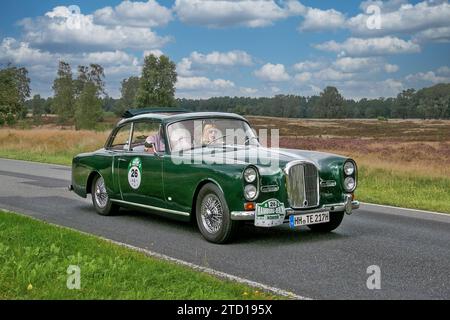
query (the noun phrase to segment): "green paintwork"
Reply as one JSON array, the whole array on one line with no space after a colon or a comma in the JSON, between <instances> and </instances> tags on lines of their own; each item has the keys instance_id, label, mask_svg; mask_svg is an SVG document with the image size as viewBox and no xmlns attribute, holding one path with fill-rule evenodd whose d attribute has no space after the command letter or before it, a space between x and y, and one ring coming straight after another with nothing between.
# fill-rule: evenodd
<instances>
[{"instance_id":1,"label":"green paintwork","mask_svg":"<svg viewBox=\"0 0 450 320\"><path fill-rule=\"evenodd\" d=\"M295 160L306 160L312 162L318 167L320 180L334 180L338 183L333 187L320 187L320 205L339 203L343 201L346 193L343 188L343 164L350 158L327 153L289 149L270 149L253 146L238 146L225 149L225 158L241 160L230 164L191 163L181 164L175 164L181 157L168 153L156 155L142 152L114 151L103 148L94 152L77 155L73 160L72 171L72 185L75 192L84 198L90 191L90 183L93 175L98 174L102 175L110 198L163 209L168 214L176 212L182 212L192 214L196 198L196 193L204 183L212 182L218 185L223 192L230 211L243 211L245 200L243 193L244 182L243 175L244 169L253 164L259 171L259 187L277 185L280 190L272 192L260 192L255 202L260 203L268 199L274 198L284 203L287 209L289 207L285 184L284 169L289 162ZM222 113L186 113L173 115L148 114L122 120L118 123L118 127L126 123L138 120L149 119L160 122L164 130L165 136L167 124L183 120L205 118L229 118L247 121L242 117L234 114ZM142 165L142 174L140 187L136 190L132 189L128 182L128 169L130 161L136 157L140 158ZM214 147L195 149L191 151L195 159L202 157L207 160ZM258 162L251 163L244 161L247 152L259 150L266 154L258 158ZM276 154L279 158L279 164L275 167L269 165L269 159L273 159ZM182 220L190 217L180 216Z\"/></svg>"}]
</instances>

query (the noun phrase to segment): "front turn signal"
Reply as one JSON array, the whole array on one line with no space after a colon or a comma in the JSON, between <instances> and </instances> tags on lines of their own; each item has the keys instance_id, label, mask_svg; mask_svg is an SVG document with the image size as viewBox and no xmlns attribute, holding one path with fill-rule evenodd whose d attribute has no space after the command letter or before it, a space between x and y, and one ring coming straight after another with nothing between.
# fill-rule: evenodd
<instances>
[{"instance_id":1,"label":"front turn signal","mask_svg":"<svg viewBox=\"0 0 450 320\"><path fill-rule=\"evenodd\" d=\"M245 211L251 211L255 210L255 206L254 202L248 202L244 204Z\"/></svg>"}]
</instances>

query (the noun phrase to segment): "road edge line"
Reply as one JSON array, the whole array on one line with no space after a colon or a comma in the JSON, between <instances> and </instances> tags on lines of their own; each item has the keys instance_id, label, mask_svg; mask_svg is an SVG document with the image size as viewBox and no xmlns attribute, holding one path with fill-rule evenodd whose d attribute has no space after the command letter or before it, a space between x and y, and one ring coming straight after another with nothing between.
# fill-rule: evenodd
<instances>
[{"instance_id":1,"label":"road edge line","mask_svg":"<svg viewBox=\"0 0 450 320\"><path fill-rule=\"evenodd\" d=\"M450 213L446 213L442 212L431 211L419 209L407 208L394 206L390 205L374 204L375 203L360 202L360 204L387 208L401 210L409 211L419 213L428 214L432 214L442 216L450 217ZM360 208L363 209L365 208Z\"/></svg>"},{"instance_id":2,"label":"road edge line","mask_svg":"<svg viewBox=\"0 0 450 320\"><path fill-rule=\"evenodd\" d=\"M159 253L146 249L138 247L117 241L101 237L104 240L123 247L146 254L146 255L188 267L194 270L212 275L216 277L231 281L236 282L247 285L251 287L257 288L269 293L273 293L281 296L296 300L313 300L312 298L304 297L288 291L261 283L230 274L207 267L205 267L189 262L176 258L171 257L164 254Z\"/></svg>"}]
</instances>

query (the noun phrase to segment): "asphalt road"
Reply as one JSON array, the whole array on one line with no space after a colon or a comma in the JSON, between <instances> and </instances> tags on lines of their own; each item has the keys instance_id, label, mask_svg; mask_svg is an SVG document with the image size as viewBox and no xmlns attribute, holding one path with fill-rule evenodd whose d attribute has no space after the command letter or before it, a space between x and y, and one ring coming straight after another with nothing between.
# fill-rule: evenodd
<instances>
[{"instance_id":1,"label":"asphalt road","mask_svg":"<svg viewBox=\"0 0 450 320\"><path fill-rule=\"evenodd\" d=\"M241 277L293 292L299 295L315 299L424 299L450 299L450 216L439 215L403 210L364 205L351 216L346 216L343 223L334 233L323 235L313 233L304 228L292 230L286 225L272 229L257 229L246 225L234 243L226 245L215 245L205 241L194 225L178 222L153 215L132 211L122 211L119 216L105 217L97 215L91 205L90 198L83 199L66 190L70 180L70 167L0 159L0 208L18 211L42 220L69 227L142 248ZM368 290L366 283L368 277L367 268L375 264L381 268L381 290Z\"/></svg>"}]
</instances>

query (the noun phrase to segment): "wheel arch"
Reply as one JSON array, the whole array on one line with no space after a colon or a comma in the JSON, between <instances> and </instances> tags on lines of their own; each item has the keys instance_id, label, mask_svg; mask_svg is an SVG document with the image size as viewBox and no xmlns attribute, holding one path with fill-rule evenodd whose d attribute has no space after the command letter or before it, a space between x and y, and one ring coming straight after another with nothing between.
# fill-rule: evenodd
<instances>
[{"instance_id":1,"label":"wheel arch","mask_svg":"<svg viewBox=\"0 0 450 320\"><path fill-rule=\"evenodd\" d=\"M97 176L103 177L102 176L99 172L94 170L89 175L86 184L86 194L90 194L92 191L92 185L93 179Z\"/></svg>"},{"instance_id":2,"label":"wheel arch","mask_svg":"<svg viewBox=\"0 0 450 320\"><path fill-rule=\"evenodd\" d=\"M198 183L194 193L193 196L191 210L190 219L191 221L195 221L196 217L196 207L198 195L200 191L206 184L211 183L215 185L219 188L222 193L224 193L222 188L219 183L215 180L211 178L207 178L205 179L204 179Z\"/></svg>"}]
</instances>

